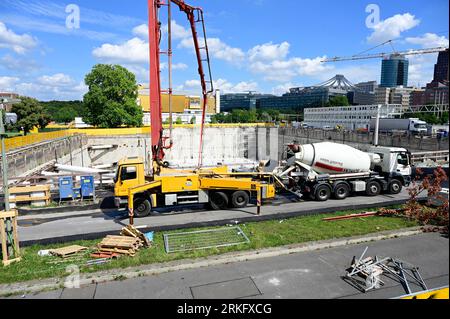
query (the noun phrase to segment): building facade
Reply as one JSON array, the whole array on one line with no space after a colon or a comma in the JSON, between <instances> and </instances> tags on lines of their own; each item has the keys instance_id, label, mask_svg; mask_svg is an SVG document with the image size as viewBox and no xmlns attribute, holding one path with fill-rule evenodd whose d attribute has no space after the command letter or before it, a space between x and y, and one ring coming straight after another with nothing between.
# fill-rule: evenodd
<instances>
[{"instance_id":1,"label":"building facade","mask_svg":"<svg viewBox=\"0 0 450 319\"><path fill-rule=\"evenodd\" d=\"M335 127L339 125L349 130L365 129L369 129L371 119L377 116L378 105L360 105L356 106L344 106L334 107L312 108L308 108L304 110L304 122L308 125L316 128L331 127ZM389 104L387 105L382 105L380 111L380 117L389 118L398 117L402 115L402 105L397 105Z\"/></svg>"},{"instance_id":2,"label":"building facade","mask_svg":"<svg viewBox=\"0 0 450 319\"><path fill-rule=\"evenodd\" d=\"M235 109L241 109L250 110L254 109L259 108L259 102L264 99L268 98L277 97L270 94L256 94L252 92L247 93L243 93L225 94L221 95L220 100L221 106L221 110L225 112L229 112Z\"/></svg>"},{"instance_id":3,"label":"building facade","mask_svg":"<svg viewBox=\"0 0 450 319\"><path fill-rule=\"evenodd\" d=\"M433 82L439 82L443 83L449 81L449 49L447 49L447 50L439 52L437 63L435 64Z\"/></svg>"},{"instance_id":4,"label":"building facade","mask_svg":"<svg viewBox=\"0 0 450 319\"><path fill-rule=\"evenodd\" d=\"M10 112L13 104L18 103L20 102L19 95L15 93L5 92L0 92L0 104L3 100L3 107L5 108L6 112Z\"/></svg>"},{"instance_id":5,"label":"building facade","mask_svg":"<svg viewBox=\"0 0 450 319\"><path fill-rule=\"evenodd\" d=\"M201 97L197 96L178 95L172 94L172 103L171 107L173 115L172 117L174 122L179 118L180 118L183 124L189 124L194 117L196 123L201 123L202 105L202 101ZM141 86L139 88L137 103L142 109L144 114L143 119L143 126L150 126L150 101L148 88ZM220 113L220 91L217 90L215 97L208 97L205 119L207 123L211 121L211 115L213 114ZM169 118L169 94L161 94L162 117L163 121L167 121Z\"/></svg>"},{"instance_id":6,"label":"building facade","mask_svg":"<svg viewBox=\"0 0 450 319\"><path fill-rule=\"evenodd\" d=\"M380 87L391 87L402 86L407 87L408 83L408 78L409 62L404 56L398 55L391 55L388 59L383 59L382 63L381 78Z\"/></svg>"},{"instance_id":7,"label":"building facade","mask_svg":"<svg viewBox=\"0 0 450 319\"><path fill-rule=\"evenodd\" d=\"M289 93L287 93L280 97L273 97L260 100L260 108L284 109L302 111L308 107L319 107L324 106L328 103L330 99L336 96L347 96L349 92L345 90L338 89L327 87L307 87L303 88L292 88Z\"/></svg>"}]
</instances>

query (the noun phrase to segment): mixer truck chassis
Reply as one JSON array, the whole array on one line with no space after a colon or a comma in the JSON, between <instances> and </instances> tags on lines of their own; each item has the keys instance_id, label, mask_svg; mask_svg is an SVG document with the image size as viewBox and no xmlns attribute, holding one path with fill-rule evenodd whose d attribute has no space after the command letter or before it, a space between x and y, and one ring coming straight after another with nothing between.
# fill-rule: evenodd
<instances>
[{"instance_id":1,"label":"mixer truck chassis","mask_svg":"<svg viewBox=\"0 0 450 319\"><path fill-rule=\"evenodd\" d=\"M377 174L370 173L366 174L354 173L356 174L334 175L319 175L314 181L306 181L295 186L298 192L312 199L319 201L326 201L332 197L339 200L342 200L352 195L352 194L363 193L368 196L376 196L382 193L397 194L401 192L403 187L409 185L409 181L403 181L399 178L385 178Z\"/></svg>"}]
</instances>

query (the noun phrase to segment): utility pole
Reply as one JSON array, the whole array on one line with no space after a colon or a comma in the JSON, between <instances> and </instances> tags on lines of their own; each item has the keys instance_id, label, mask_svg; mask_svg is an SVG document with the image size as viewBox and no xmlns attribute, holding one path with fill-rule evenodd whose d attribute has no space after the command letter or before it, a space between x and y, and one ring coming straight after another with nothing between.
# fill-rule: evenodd
<instances>
[{"instance_id":1,"label":"utility pole","mask_svg":"<svg viewBox=\"0 0 450 319\"><path fill-rule=\"evenodd\" d=\"M377 112L375 124L374 137L374 146L378 146L379 129L380 115L381 106L380 103L377 107Z\"/></svg>"},{"instance_id":2,"label":"utility pole","mask_svg":"<svg viewBox=\"0 0 450 319\"><path fill-rule=\"evenodd\" d=\"M3 189L4 198L5 206L5 212L9 212L10 210L8 178L8 169L5 142L4 140L6 137L5 127L3 121L3 115L4 103L8 101L5 99L0 99L0 131L1 149L2 161L1 165L2 169ZM14 242L11 236L7 235L7 251L8 255L13 255L13 246ZM7 234L12 234L12 224L10 218L6 222L6 230ZM5 115L6 113L6 107L5 109ZM5 230L1 230L2 232Z\"/></svg>"},{"instance_id":3,"label":"utility pole","mask_svg":"<svg viewBox=\"0 0 450 319\"><path fill-rule=\"evenodd\" d=\"M6 151L5 142L4 140L6 136L5 127L3 121L3 114L4 104L2 104L8 101L6 99L2 99L0 105L0 114L1 112L0 121L0 137L1 141L2 169L3 189L5 205L5 210L8 211L10 210L9 196L8 179L7 172L8 172Z\"/></svg>"}]
</instances>

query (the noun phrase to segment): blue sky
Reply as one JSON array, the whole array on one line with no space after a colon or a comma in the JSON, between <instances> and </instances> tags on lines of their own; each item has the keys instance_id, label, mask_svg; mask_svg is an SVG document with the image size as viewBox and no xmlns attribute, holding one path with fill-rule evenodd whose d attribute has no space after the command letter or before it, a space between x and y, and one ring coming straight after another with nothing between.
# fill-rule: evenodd
<instances>
[{"instance_id":1,"label":"blue sky","mask_svg":"<svg viewBox=\"0 0 450 319\"><path fill-rule=\"evenodd\" d=\"M392 38L396 50L448 46L448 0L351 1L243 0L235 1L213 0L189 0L190 5L200 6L204 9L212 63L212 69L216 87L228 92L257 91L282 95L289 87L318 84L337 74L343 74L352 82L379 80L381 60L376 59L323 64L321 60L325 57L354 55ZM115 63L123 65L136 74L139 83L148 83L147 38L146 34L147 12L147 1L143 0L76 0L68 1L46 0L0 0L0 91L14 91L44 100L57 99L81 99L86 90L83 83L84 77L96 63ZM200 95L200 89L190 33L185 15L174 9L174 87L176 92ZM410 86L423 86L432 79L436 54L410 57ZM80 8L80 29L66 28L66 6L73 3ZM369 4L375 4L379 10L379 19L368 25L366 21L370 13L365 11ZM373 50L373 53L391 51L390 46ZM167 75L163 59L162 74L163 86ZM161 16L162 22L166 23L165 11Z\"/></svg>"}]
</instances>

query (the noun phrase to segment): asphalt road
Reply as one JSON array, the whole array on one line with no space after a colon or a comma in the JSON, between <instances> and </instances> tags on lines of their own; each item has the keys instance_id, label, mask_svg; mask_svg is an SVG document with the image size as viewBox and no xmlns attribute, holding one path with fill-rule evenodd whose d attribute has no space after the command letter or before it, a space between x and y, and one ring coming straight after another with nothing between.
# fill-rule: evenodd
<instances>
[{"instance_id":1,"label":"asphalt road","mask_svg":"<svg viewBox=\"0 0 450 319\"><path fill-rule=\"evenodd\" d=\"M365 293L361 292L344 280L341 276L345 275L353 256L360 256L366 246L369 247L366 256L380 256L397 258L417 266L426 284L429 289L441 287L449 284L449 240L436 233L427 233L413 236L314 251L262 259L169 273L120 281L95 284L77 289L63 289L31 295L14 297L18 298L49 298L118 299L134 299L138 298L153 299L163 298L168 299L235 299L239 298L250 299L336 299L380 299L397 297L405 294L405 290L399 282L382 278L386 282L382 288ZM410 286L413 292L423 290L410 281Z\"/></svg>"},{"instance_id":2,"label":"asphalt road","mask_svg":"<svg viewBox=\"0 0 450 319\"><path fill-rule=\"evenodd\" d=\"M264 205L261 209L261 216L256 215L256 206L250 206L244 209L239 209L220 211L208 211L199 206L181 208L180 206L174 210L167 210L158 215L135 219L135 225L142 228L141 231L157 231L181 228L216 225L224 225L228 223L257 221L266 219L283 218L318 213L325 213L334 212L339 210L388 205L400 201L404 201L409 197L405 189L403 192L397 195L380 195L376 197L358 196L350 197L344 200L330 200L325 202L307 201L299 201L293 198L280 197L271 203ZM100 238L111 232L119 231L123 227L128 224L128 219L126 209L108 209L98 210L81 211L47 214L19 216L18 223L19 238L22 246L37 243L52 243L83 239L93 239Z\"/></svg>"}]
</instances>

